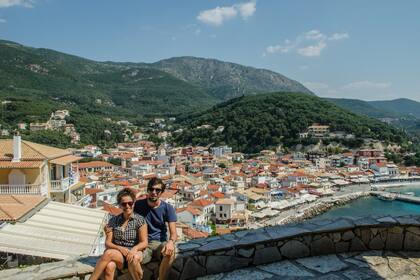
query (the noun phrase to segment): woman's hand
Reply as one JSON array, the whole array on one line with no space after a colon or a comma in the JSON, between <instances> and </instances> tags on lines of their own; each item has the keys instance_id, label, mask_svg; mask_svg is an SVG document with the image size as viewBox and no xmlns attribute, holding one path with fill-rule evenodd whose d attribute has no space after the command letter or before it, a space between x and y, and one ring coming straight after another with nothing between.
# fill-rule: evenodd
<instances>
[{"instance_id":1,"label":"woman's hand","mask_svg":"<svg viewBox=\"0 0 420 280\"><path fill-rule=\"evenodd\" d=\"M132 263L134 261L135 257L136 253L137 255L137 250L133 248L133 249L130 250L127 255L126 258L129 263Z\"/></svg>"},{"instance_id":2,"label":"woman's hand","mask_svg":"<svg viewBox=\"0 0 420 280\"><path fill-rule=\"evenodd\" d=\"M121 246L120 250L119 250L124 257L128 257L127 256L130 251L128 248L122 247Z\"/></svg>"}]
</instances>

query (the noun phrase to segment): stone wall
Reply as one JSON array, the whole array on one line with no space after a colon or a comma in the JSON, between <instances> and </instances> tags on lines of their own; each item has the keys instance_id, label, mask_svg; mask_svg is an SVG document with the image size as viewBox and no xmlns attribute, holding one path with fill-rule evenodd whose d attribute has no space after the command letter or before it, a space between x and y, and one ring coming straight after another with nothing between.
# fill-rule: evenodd
<instances>
[{"instance_id":1,"label":"stone wall","mask_svg":"<svg viewBox=\"0 0 420 280\"><path fill-rule=\"evenodd\" d=\"M328 254L372 250L407 251L420 251L420 216L411 216L395 217L386 216L382 217L348 218L342 218L331 220L325 220L309 221L254 230L241 231L226 235L194 240L178 246L179 252L170 274L170 279L189 279L205 275L229 271L245 267L269 263L287 259L291 259ZM149 263L145 269L145 279L151 279L156 276L157 268L157 263ZM9 271L8 275L0 273L0 279L20 279L12 276L25 276L25 271ZM48 279L66 278L58 273L61 264L57 263L57 278L50 275ZM79 270L79 275L82 279L90 271L84 267L83 274ZM68 270L70 266L67 261L67 265L62 264L67 269L65 277L69 277ZM42 270L42 266L34 271L38 273ZM34 278L28 275L22 279ZM48 272L53 271L50 266ZM77 263L72 266L77 268Z\"/></svg>"}]
</instances>

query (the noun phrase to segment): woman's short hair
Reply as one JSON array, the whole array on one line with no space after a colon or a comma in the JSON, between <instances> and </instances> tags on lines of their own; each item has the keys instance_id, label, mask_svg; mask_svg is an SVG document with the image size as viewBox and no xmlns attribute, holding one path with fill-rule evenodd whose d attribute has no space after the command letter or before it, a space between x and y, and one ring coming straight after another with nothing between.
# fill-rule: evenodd
<instances>
[{"instance_id":1,"label":"woman's short hair","mask_svg":"<svg viewBox=\"0 0 420 280\"><path fill-rule=\"evenodd\" d=\"M162 179L155 177L151 179L148 183L147 187L148 189L152 188L152 187L157 185L161 185L162 191L164 191L166 187L166 186L163 181Z\"/></svg>"},{"instance_id":2,"label":"woman's short hair","mask_svg":"<svg viewBox=\"0 0 420 280\"><path fill-rule=\"evenodd\" d=\"M120 204L123 197L128 196L130 196L132 198L133 202L136 201L136 195L132 189L130 188L123 188L117 195L117 203Z\"/></svg>"}]
</instances>

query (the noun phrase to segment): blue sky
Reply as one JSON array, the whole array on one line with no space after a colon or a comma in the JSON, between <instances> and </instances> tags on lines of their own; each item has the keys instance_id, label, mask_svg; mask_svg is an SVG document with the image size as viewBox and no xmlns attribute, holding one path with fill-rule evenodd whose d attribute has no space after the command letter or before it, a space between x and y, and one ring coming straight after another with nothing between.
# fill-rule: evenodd
<instances>
[{"instance_id":1,"label":"blue sky","mask_svg":"<svg viewBox=\"0 0 420 280\"><path fill-rule=\"evenodd\" d=\"M180 0L154 1L130 0L120 1L114 0L0 0L0 38L18 42L28 46L48 48L100 61L152 62L166 58L186 55L220 59L254 67L269 69L301 82L320 96L355 98L366 100L383 100L403 97L420 101L420 1L414 0L395 1L385 0L357 0L347 1L325 0L260 0L254 1Z\"/></svg>"}]
</instances>

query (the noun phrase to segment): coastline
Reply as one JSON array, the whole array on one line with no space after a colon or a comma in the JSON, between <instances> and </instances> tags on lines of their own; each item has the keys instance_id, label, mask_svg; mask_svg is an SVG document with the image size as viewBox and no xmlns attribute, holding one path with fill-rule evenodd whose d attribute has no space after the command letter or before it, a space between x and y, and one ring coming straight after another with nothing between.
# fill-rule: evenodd
<instances>
[{"instance_id":1,"label":"coastline","mask_svg":"<svg viewBox=\"0 0 420 280\"><path fill-rule=\"evenodd\" d=\"M366 192L356 192L333 197L330 197L328 200L315 202L313 205L309 205L302 209L295 208L296 215L285 218L277 222L277 224L284 224L304 221L324 213L332 209L337 207L342 206L350 202L358 199L362 197L366 197L371 195L370 191Z\"/></svg>"}]
</instances>

